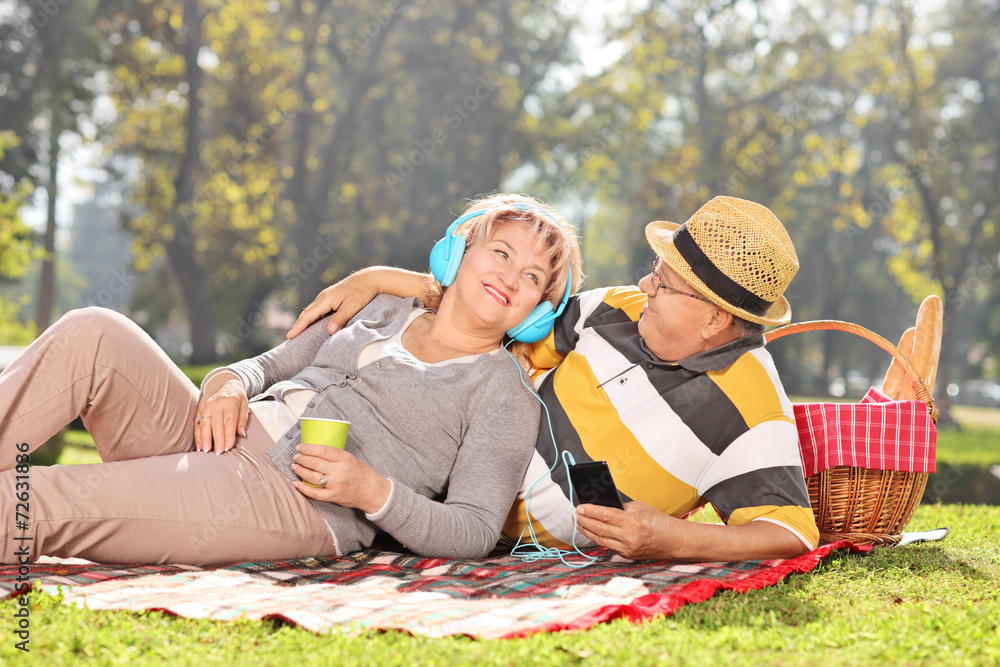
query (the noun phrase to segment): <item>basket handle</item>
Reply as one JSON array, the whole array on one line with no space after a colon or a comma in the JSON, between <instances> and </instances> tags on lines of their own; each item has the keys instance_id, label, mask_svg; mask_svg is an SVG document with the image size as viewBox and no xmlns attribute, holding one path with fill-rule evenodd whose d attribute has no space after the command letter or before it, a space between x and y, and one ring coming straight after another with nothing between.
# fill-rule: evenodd
<instances>
[{"instance_id":1,"label":"basket handle","mask_svg":"<svg viewBox=\"0 0 1000 667\"><path fill-rule=\"evenodd\" d=\"M816 320L789 324L765 333L765 338L768 342L794 333L819 330L837 330L852 333L868 340L889 353L899 362L913 381L913 387L917 398L926 404L932 420L936 423L938 416L938 410L924 380L916 372L909 359L902 354L895 345L883 337L861 326L848 322L836 320Z\"/></svg>"}]
</instances>

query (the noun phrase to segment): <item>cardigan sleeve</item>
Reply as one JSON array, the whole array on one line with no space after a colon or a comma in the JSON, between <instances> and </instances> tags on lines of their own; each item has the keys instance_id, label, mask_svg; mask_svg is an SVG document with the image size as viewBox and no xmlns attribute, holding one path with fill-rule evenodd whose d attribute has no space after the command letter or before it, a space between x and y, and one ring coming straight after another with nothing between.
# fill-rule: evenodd
<instances>
[{"instance_id":1,"label":"cardigan sleeve","mask_svg":"<svg viewBox=\"0 0 1000 667\"><path fill-rule=\"evenodd\" d=\"M455 558L475 558L487 556L495 547L532 453L537 436L540 413L539 401L533 393L523 390L497 406L490 412L476 417L465 434L450 476L446 497L441 501L433 500L397 483L387 504L377 515L368 516L376 525L411 550L424 556Z\"/></svg>"},{"instance_id":2,"label":"cardigan sleeve","mask_svg":"<svg viewBox=\"0 0 1000 667\"><path fill-rule=\"evenodd\" d=\"M306 330L293 339L285 341L276 347L256 357L240 361L228 366L215 369L205 377L202 383L202 389L208 380L216 374L225 370L233 372L242 380L248 397L252 398L277 382L290 379L312 363L323 344L331 337L326 328L328 316L309 326Z\"/></svg>"}]
</instances>

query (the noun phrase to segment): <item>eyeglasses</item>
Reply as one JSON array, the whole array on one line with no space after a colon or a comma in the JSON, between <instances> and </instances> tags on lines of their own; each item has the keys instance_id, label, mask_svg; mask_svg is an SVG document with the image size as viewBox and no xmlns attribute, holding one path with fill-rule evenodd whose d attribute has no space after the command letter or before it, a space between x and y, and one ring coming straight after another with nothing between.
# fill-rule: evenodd
<instances>
[{"instance_id":1,"label":"eyeglasses","mask_svg":"<svg viewBox=\"0 0 1000 667\"><path fill-rule=\"evenodd\" d=\"M713 303L700 295L686 292L675 288L663 283L659 273L660 259L654 261L651 273L651 284L654 290L664 289L669 294L674 293L682 295L708 303Z\"/></svg>"}]
</instances>

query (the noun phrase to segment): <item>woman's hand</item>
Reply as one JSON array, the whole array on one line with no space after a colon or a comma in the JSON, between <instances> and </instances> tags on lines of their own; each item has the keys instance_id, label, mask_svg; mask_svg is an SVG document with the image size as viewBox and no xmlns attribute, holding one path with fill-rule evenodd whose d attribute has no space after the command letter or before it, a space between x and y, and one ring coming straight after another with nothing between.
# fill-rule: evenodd
<instances>
[{"instance_id":1,"label":"woman's hand","mask_svg":"<svg viewBox=\"0 0 1000 667\"><path fill-rule=\"evenodd\" d=\"M199 401L194 431L196 448L200 451L210 452L214 448L217 454L229 451L234 446L237 433L242 437L246 436L245 430L249 413L247 395L242 382L236 374L229 371L223 371L210 378L206 385Z\"/></svg>"},{"instance_id":2,"label":"woman's hand","mask_svg":"<svg viewBox=\"0 0 1000 667\"><path fill-rule=\"evenodd\" d=\"M345 507L360 509L367 514L374 514L383 507L391 491L391 482L350 453L335 447L320 445L300 444L294 457L293 472L305 481L318 486L310 486L300 481L293 482L296 488L307 497L322 501L332 502ZM320 484L325 476L325 485Z\"/></svg>"}]
</instances>

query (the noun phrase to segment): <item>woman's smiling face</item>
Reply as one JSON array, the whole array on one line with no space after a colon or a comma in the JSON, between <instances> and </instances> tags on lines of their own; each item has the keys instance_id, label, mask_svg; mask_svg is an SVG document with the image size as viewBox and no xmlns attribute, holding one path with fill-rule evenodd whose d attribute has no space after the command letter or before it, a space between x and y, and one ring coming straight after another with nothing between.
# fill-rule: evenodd
<instances>
[{"instance_id":1,"label":"woman's smiling face","mask_svg":"<svg viewBox=\"0 0 1000 667\"><path fill-rule=\"evenodd\" d=\"M479 322L502 332L517 326L541 300L550 279L551 270L549 257L542 245L542 240L525 225L517 222L505 222L495 226L485 243L471 247L464 257L455 280L448 290L460 303L471 311Z\"/></svg>"}]
</instances>

